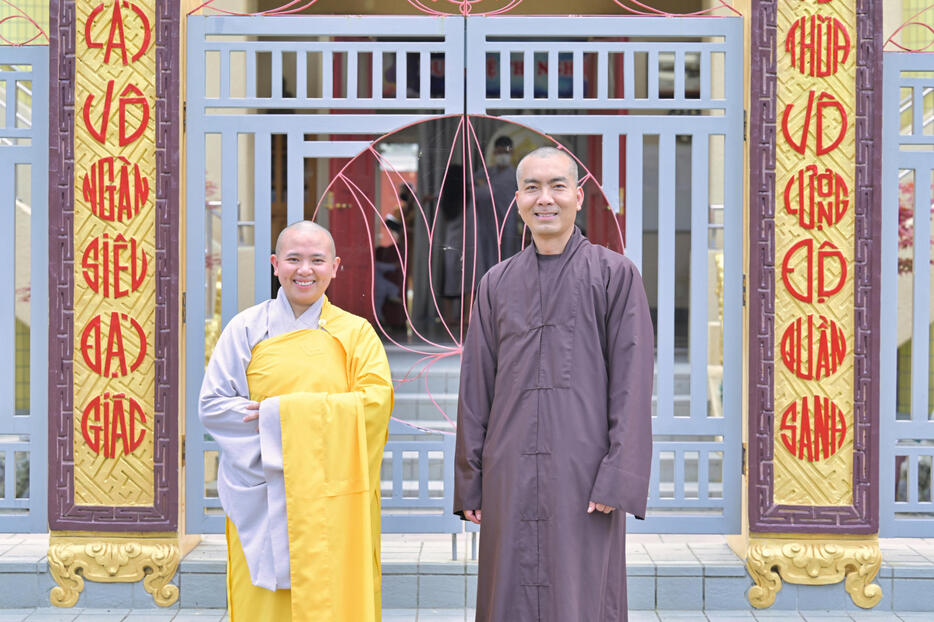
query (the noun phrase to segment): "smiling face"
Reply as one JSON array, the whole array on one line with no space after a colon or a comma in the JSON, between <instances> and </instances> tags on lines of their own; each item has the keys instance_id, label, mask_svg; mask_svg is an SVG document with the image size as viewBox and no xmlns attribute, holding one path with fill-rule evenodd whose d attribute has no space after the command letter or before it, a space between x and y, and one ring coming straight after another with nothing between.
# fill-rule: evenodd
<instances>
[{"instance_id":1,"label":"smiling face","mask_svg":"<svg viewBox=\"0 0 934 622\"><path fill-rule=\"evenodd\" d=\"M341 259L334 256L333 244L325 231L299 227L285 231L277 245L277 252L270 257L275 273L296 317L303 313L323 295L330 282L336 275Z\"/></svg>"},{"instance_id":2,"label":"smiling face","mask_svg":"<svg viewBox=\"0 0 934 622\"><path fill-rule=\"evenodd\" d=\"M556 150L529 153L521 162L517 171L518 189L515 196L518 213L530 230L538 252L542 254L556 254L562 252L573 231L576 215L581 208L583 200L583 191L578 185L575 165L569 156Z\"/></svg>"}]
</instances>

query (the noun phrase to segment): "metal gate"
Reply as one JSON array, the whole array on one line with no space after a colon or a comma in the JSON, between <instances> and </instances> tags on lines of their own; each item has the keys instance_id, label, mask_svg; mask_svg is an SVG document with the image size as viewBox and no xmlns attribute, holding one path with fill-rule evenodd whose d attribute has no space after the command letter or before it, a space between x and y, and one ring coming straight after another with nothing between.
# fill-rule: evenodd
<instances>
[{"instance_id":1,"label":"metal gate","mask_svg":"<svg viewBox=\"0 0 934 622\"><path fill-rule=\"evenodd\" d=\"M0 46L0 212L0 289L0 342L5 345L0 360L0 532L47 532L47 454L48 298L48 145L49 59L47 46Z\"/></svg>"},{"instance_id":2,"label":"metal gate","mask_svg":"<svg viewBox=\"0 0 934 622\"><path fill-rule=\"evenodd\" d=\"M239 309L269 297L270 275L267 250L276 200L286 199L288 222L306 217L312 176L335 173L320 164L319 158L351 158L370 149L373 139L429 120L450 119L466 132L493 119L593 150L589 178L608 190L607 203L591 221L625 229L626 253L642 268L657 317L655 444L648 521L629 524L640 531L733 533L740 528L741 470L742 224L742 22L738 19L455 17L191 17L188 23L186 348L187 520L189 532L221 531L223 524L211 472L217 449L197 421L197 394L211 340ZM319 196L333 222L343 216L341 194ZM367 229L350 253L373 254ZM287 153L283 180L275 181L277 151ZM220 182L210 184L208 169ZM231 77L241 73L243 86Z\"/></svg>"},{"instance_id":3,"label":"metal gate","mask_svg":"<svg viewBox=\"0 0 934 622\"><path fill-rule=\"evenodd\" d=\"M931 478L934 455L934 333L932 310L934 306L934 272L931 265L932 206L934 182L934 58L931 54L885 52L884 57L882 224L880 430L880 536L894 537L928 537L934 528L934 504Z\"/></svg>"}]
</instances>

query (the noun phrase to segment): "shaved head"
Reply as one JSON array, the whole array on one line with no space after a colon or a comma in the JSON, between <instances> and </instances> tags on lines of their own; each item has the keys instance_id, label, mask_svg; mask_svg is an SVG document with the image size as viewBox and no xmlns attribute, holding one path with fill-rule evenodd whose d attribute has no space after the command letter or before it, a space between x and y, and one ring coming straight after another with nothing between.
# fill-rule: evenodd
<instances>
[{"instance_id":1,"label":"shaved head","mask_svg":"<svg viewBox=\"0 0 934 622\"><path fill-rule=\"evenodd\" d=\"M565 159L567 162L569 180L576 186L579 180L579 171L576 161L565 151L552 146L544 146L536 149L525 155L520 161L516 170L517 184L521 187L522 183L521 172L524 168L523 165L528 159L535 158L539 158L543 159L557 157Z\"/></svg>"},{"instance_id":2,"label":"shaved head","mask_svg":"<svg viewBox=\"0 0 934 622\"><path fill-rule=\"evenodd\" d=\"M275 253L277 256L281 253L283 240L289 232L322 233L327 237L332 258L336 257L336 247L332 236L328 230L320 225L311 221L305 220L293 223L282 230L277 238L275 249Z\"/></svg>"}]
</instances>

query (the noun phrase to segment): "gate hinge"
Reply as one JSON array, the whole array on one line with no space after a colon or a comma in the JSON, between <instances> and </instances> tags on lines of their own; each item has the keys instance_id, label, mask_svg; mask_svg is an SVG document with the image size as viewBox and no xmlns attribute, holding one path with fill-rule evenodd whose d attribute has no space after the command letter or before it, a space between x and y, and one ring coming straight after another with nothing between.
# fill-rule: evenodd
<instances>
[{"instance_id":1,"label":"gate hinge","mask_svg":"<svg viewBox=\"0 0 934 622\"><path fill-rule=\"evenodd\" d=\"M182 119L183 131L187 131L187 101L182 102Z\"/></svg>"},{"instance_id":2,"label":"gate hinge","mask_svg":"<svg viewBox=\"0 0 934 622\"><path fill-rule=\"evenodd\" d=\"M748 118L748 114L745 108L743 111L743 141L746 142L747 140Z\"/></svg>"},{"instance_id":3,"label":"gate hinge","mask_svg":"<svg viewBox=\"0 0 934 622\"><path fill-rule=\"evenodd\" d=\"M186 324L187 308L187 292L183 291L181 295L181 320L182 324Z\"/></svg>"},{"instance_id":4,"label":"gate hinge","mask_svg":"<svg viewBox=\"0 0 934 622\"><path fill-rule=\"evenodd\" d=\"M180 440L180 451L181 465L185 467L186 461L186 437L183 433Z\"/></svg>"},{"instance_id":5,"label":"gate hinge","mask_svg":"<svg viewBox=\"0 0 934 622\"><path fill-rule=\"evenodd\" d=\"M742 445L741 476L745 476L747 472L747 446L745 442Z\"/></svg>"},{"instance_id":6,"label":"gate hinge","mask_svg":"<svg viewBox=\"0 0 934 622\"><path fill-rule=\"evenodd\" d=\"M747 292L746 277L746 273L743 273L742 278L742 307L746 307Z\"/></svg>"}]
</instances>

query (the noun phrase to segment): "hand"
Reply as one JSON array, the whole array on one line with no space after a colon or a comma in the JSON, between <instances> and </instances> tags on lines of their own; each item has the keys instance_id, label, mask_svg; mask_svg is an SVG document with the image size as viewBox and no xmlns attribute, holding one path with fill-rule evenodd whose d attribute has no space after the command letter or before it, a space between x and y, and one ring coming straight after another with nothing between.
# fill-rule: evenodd
<instances>
[{"instance_id":1,"label":"hand","mask_svg":"<svg viewBox=\"0 0 934 622\"><path fill-rule=\"evenodd\" d=\"M259 402L251 401L245 408L250 411L254 411L244 417L243 420L245 422L249 422L258 419L259 415L260 404Z\"/></svg>"},{"instance_id":2,"label":"hand","mask_svg":"<svg viewBox=\"0 0 934 622\"><path fill-rule=\"evenodd\" d=\"M481 524L481 510L477 509L478 510L464 510L464 514L467 519L472 522L476 524Z\"/></svg>"},{"instance_id":3,"label":"hand","mask_svg":"<svg viewBox=\"0 0 934 622\"><path fill-rule=\"evenodd\" d=\"M587 514L592 513L596 510L606 514L613 512L616 508L611 506L593 502L594 501L590 501L588 507Z\"/></svg>"}]
</instances>

